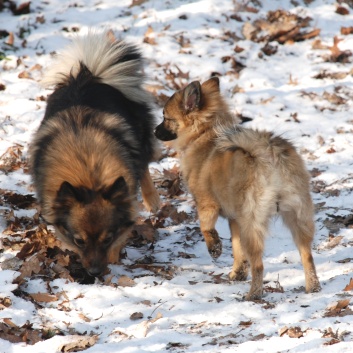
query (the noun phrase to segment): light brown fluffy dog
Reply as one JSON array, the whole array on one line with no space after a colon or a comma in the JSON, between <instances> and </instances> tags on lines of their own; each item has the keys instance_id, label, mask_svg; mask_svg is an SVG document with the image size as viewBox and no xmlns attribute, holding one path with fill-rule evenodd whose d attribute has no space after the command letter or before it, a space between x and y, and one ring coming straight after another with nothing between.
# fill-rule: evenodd
<instances>
[{"instance_id":1,"label":"light brown fluffy dog","mask_svg":"<svg viewBox=\"0 0 353 353\"><path fill-rule=\"evenodd\" d=\"M277 213L281 215L285 223L289 228L300 253L305 274L306 292L315 292L320 290L320 284L316 272L311 251L311 246L314 234L313 206L309 190L309 175L302 160L290 142L269 132L248 129L236 126L228 108L220 93L218 78L212 78L200 85L197 81L191 83L185 88L175 93L167 102L164 108L164 121L156 128L155 136L163 141L174 140L174 146L180 157L182 175L195 199L201 227L209 252L214 259L221 255L222 247L215 226L219 214L228 219L231 232L234 262L230 276L231 280L246 280L248 273L248 261L250 265L252 277L251 288L245 299L252 300L261 298L263 282L263 263L262 258L265 238L271 217Z\"/></svg>"}]
</instances>

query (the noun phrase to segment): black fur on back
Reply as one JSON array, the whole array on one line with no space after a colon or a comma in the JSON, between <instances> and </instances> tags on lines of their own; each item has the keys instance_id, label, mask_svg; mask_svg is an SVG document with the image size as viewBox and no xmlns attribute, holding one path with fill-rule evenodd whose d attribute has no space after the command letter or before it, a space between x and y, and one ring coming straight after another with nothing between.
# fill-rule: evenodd
<instances>
[{"instance_id":1,"label":"black fur on back","mask_svg":"<svg viewBox=\"0 0 353 353\"><path fill-rule=\"evenodd\" d=\"M131 128L138 144L139 148L132 148L122 134L122 131L113 128L109 129L107 127L99 125L99 121L95 122L97 129L104 129L106 133L119 141L131 155L132 159L135 163L137 177L139 178L153 157L154 151L154 142L153 127L154 119L148 102L144 103L139 103L128 99L123 93L109 85L100 82L99 78L93 76L86 66L81 63L79 72L76 78L71 75L65 83L59 85L48 99L46 110L42 125L62 111L75 106L88 107L96 111L103 112L116 115L119 120L123 119L126 124ZM88 113L85 117L85 121L83 126L88 123L92 124L93 115ZM50 141L47 139L43 139L42 144L45 149ZM119 58L119 62L125 58L125 61L130 60L130 57ZM34 164L34 170L39 165L35 159ZM132 52L132 56L135 60L135 56Z\"/></svg>"}]
</instances>

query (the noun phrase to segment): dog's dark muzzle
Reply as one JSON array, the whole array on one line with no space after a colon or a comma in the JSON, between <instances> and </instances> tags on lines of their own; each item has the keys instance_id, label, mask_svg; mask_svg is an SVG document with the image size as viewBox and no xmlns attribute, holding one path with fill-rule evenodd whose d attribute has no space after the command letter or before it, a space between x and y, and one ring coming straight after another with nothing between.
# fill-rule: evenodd
<instances>
[{"instance_id":1,"label":"dog's dark muzzle","mask_svg":"<svg viewBox=\"0 0 353 353\"><path fill-rule=\"evenodd\" d=\"M161 123L161 124L157 126L154 133L156 137L160 140L164 141L168 141L173 140L177 138L177 134L168 130L164 127L163 123Z\"/></svg>"}]
</instances>

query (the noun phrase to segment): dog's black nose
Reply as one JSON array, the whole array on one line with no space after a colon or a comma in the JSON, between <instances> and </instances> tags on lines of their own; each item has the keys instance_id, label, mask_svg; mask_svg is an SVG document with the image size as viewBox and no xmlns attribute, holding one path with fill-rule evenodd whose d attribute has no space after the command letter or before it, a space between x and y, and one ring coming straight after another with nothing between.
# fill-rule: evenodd
<instances>
[{"instance_id":1,"label":"dog's black nose","mask_svg":"<svg viewBox=\"0 0 353 353\"><path fill-rule=\"evenodd\" d=\"M101 276L103 272L101 268L97 267L91 267L86 271L92 276L97 277Z\"/></svg>"}]
</instances>

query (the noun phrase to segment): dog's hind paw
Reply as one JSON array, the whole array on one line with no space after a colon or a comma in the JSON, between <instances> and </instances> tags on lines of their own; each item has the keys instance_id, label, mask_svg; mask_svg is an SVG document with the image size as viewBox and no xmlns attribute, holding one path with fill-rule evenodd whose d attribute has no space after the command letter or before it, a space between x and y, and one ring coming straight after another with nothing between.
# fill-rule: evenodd
<instances>
[{"instance_id":1,"label":"dog's hind paw","mask_svg":"<svg viewBox=\"0 0 353 353\"><path fill-rule=\"evenodd\" d=\"M240 267L236 270L232 269L232 270L229 274L229 279L233 281L245 281L247 278L249 270L249 267L246 261L244 261Z\"/></svg>"}]
</instances>

